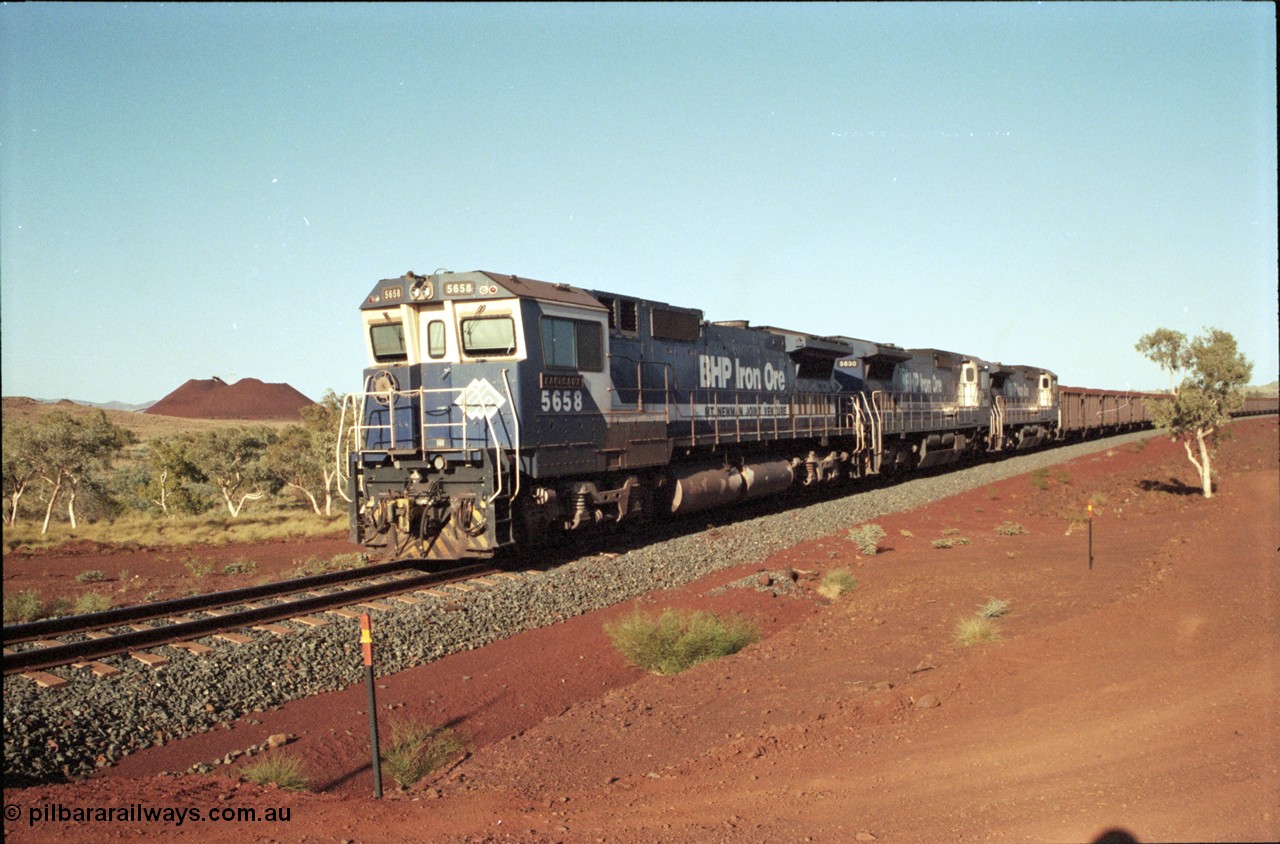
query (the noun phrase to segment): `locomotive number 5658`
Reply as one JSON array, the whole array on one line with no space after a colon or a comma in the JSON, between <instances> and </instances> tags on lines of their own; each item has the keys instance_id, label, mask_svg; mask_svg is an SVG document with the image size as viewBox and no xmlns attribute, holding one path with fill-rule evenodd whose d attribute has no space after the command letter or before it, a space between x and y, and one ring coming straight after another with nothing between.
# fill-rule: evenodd
<instances>
[{"instance_id":1,"label":"locomotive number 5658","mask_svg":"<svg viewBox=\"0 0 1280 844\"><path fill-rule=\"evenodd\" d=\"M583 401L582 392L578 390L541 390L541 411L546 412L558 412L581 411L583 407Z\"/></svg>"}]
</instances>

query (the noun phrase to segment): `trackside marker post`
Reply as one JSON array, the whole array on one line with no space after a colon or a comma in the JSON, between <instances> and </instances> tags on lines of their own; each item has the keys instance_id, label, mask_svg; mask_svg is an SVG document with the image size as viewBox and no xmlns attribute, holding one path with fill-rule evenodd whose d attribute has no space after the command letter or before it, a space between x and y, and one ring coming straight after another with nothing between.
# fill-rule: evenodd
<instances>
[{"instance_id":1,"label":"trackside marker post","mask_svg":"<svg viewBox=\"0 0 1280 844\"><path fill-rule=\"evenodd\" d=\"M371 619L369 613L362 613L360 617L361 634L360 638L366 675L371 737L372 766L374 778L374 796L379 800L382 796L382 789L380 763L380 755L372 651Z\"/></svg>"},{"instance_id":2,"label":"trackside marker post","mask_svg":"<svg viewBox=\"0 0 1280 844\"><path fill-rule=\"evenodd\" d=\"M1093 505L1091 500L1087 505L1088 521L1088 550L1089 554L1088 561L1088 566L1091 571L1094 562L1093 549Z\"/></svg>"}]
</instances>

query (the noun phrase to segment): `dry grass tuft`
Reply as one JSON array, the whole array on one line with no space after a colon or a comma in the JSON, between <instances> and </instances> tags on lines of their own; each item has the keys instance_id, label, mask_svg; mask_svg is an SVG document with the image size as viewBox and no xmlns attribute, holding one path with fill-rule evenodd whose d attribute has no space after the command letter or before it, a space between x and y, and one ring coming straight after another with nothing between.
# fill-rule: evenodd
<instances>
[{"instance_id":1,"label":"dry grass tuft","mask_svg":"<svg viewBox=\"0 0 1280 844\"><path fill-rule=\"evenodd\" d=\"M956 625L954 637L957 643L966 647L977 644L998 641L1001 636L999 627L993 619L977 615L960 619Z\"/></svg>"},{"instance_id":2,"label":"dry grass tuft","mask_svg":"<svg viewBox=\"0 0 1280 844\"><path fill-rule=\"evenodd\" d=\"M450 729L410 720L392 721L389 738L382 751L382 762L400 785L407 787L417 782L424 776L442 767L454 757L466 750L466 743Z\"/></svg>"},{"instance_id":3,"label":"dry grass tuft","mask_svg":"<svg viewBox=\"0 0 1280 844\"><path fill-rule=\"evenodd\" d=\"M856 588L857 580L853 574L845 569L834 569L826 574L817 589L819 594L833 601Z\"/></svg>"},{"instance_id":4,"label":"dry grass tuft","mask_svg":"<svg viewBox=\"0 0 1280 844\"><path fill-rule=\"evenodd\" d=\"M305 765L300 759L289 754L277 751L263 756L241 769L241 775L244 779L263 785L274 784L281 788L298 791L310 790L310 777Z\"/></svg>"},{"instance_id":5,"label":"dry grass tuft","mask_svg":"<svg viewBox=\"0 0 1280 844\"><path fill-rule=\"evenodd\" d=\"M696 664L735 653L758 639L761 635L756 625L745 617L736 615L726 619L705 611L690 612L667 609L656 619L641 611L605 625L605 631L618 651L638 668L661 675L674 675Z\"/></svg>"}]
</instances>

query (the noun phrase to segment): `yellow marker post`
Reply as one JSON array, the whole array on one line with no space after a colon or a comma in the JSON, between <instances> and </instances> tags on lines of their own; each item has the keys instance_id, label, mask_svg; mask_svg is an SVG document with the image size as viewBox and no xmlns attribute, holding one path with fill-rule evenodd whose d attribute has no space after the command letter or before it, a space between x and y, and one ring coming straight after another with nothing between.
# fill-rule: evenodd
<instances>
[{"instance_id":1,"label":"yellow marker post","mask_svg":"<svg viewBox=\"0 0 1280 844\"><path fill-rule=\"evenodd\" d=\"M360 638L366 675L371 736L372 764L374 779L374 796L379 800L382 796L382 789L380 763L380 753L377 718L376 700L372 653L371 619L369 613L362 613L360 617L361 634Z\"/></svg>"},{"instance_id":2,"label":"yellow marker post","mask_svg":"<svg viewBox=\"0 0 1280 844\"><path fill-rule=\"evenodd\" d=\"M1093 505L1091 500L1087 503L1088 523L1088 543L1089 553L1088 566L1091 571L1094 559L1093 554Z\"/></svg>"}]
</instances>

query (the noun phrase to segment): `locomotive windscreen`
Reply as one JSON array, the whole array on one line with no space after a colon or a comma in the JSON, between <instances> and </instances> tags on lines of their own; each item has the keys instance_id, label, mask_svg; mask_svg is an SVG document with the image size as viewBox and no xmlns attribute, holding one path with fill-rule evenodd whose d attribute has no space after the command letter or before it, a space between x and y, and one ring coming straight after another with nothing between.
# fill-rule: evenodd
<instances>
[{"instance_id":1,"label":"locomotive windscreen","mask_svg":"<svg viewBox=\"0 0 1280 844\"><path fill-rule=\"evenodd\" d=\"M407 357L403 326L400 322L373 324L370 329L370 336L375 360L379 362L404 361Z\"/></svg>"},{"instance_id":2,"label":"locomotive windscreen","mask_svg":"<svg viewBox=\"0 0 1280 844\"><path fill-rule=\"evenodd\" d=\"M463 350L469 355L476 356L489 354L498 355L512 354L516 350L515 327L514 322L510 316L464 318L461 322L462 340Z\"/></svg>"}]
</instances>

